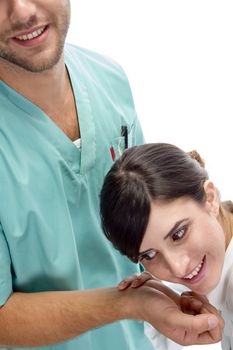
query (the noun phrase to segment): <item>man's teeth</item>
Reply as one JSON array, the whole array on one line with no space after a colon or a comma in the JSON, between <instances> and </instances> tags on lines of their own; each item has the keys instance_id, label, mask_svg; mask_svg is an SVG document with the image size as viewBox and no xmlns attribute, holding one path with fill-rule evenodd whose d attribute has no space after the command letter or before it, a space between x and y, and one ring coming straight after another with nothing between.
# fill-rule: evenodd
<instances>
[{"instance_id":1,"label":"man's teeth","mask_svg":"<svg viewBox=\"0 0 233 350\"><path fill-rule=\"evenodd\" d=\"M30 40L39 36L44 32L45 28L46 27L41 27L43 28L39 28L39 29L34 31L34 32L28 34L17 36L15 37L19 40L23 41Z\"/></svg>"},{"instance_id":2,"label":"man's teeth","mask_svg":"<svg viewBox=\"0 0 233 350\"><path fill-rule=\"evenodd\" d=\"M189 274L190 275L183 277L186 279L191 279L198 274L203 264L203 260L193 271L193 272Z\"/></svg>"}]
</instances>

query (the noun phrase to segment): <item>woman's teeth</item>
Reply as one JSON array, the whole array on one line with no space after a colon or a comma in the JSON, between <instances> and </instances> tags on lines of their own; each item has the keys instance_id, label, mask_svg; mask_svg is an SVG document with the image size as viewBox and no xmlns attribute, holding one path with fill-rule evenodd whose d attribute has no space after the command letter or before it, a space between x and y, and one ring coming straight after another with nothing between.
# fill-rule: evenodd
<instances>
[{"instance_id":1,"label":"woman's teeth","mask_svg":"<svg viewBox=\"0 0 233 350\"><path fill-rule=\"evenodd\" d=\"M45 26L43 27L38 29L31 33L18 36L16 36L16 39L23 41L30 40L39 36L43 33L46 27Z\"/></svg>"},{"instance_id":2,"label":"woman's teeth","mask_svg":"<svg viewBox=\"0 0 233 350\"><path fill-rule=\"evenodd\" d=\"M198 271L200 271L203 264L204 258L201 263L193 270L193 272L188 275L184 277L184 279L188 279L190 280L200 272Z\"/></svg>"}]
</instances>

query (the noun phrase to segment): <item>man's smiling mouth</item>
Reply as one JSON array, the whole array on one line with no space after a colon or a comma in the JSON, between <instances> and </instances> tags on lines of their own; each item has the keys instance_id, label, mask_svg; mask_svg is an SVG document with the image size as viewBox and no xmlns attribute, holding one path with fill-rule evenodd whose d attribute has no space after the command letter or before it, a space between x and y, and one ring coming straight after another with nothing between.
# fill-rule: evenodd
<instances>
[{"instance_id":1,"label":"man's smiling mouth","mask_svg":"<svg viewBox=\"0 0 233 350\"><path fill-rule=\"evenodd\" d=\"M33 39L40 36L45 30L46 28L46 26L42 26L44 27L38 28L38 29L31 32L31 33L19 35L14 38L21 41L33 40L31 39Z\"/></svg>"}]
</instances>

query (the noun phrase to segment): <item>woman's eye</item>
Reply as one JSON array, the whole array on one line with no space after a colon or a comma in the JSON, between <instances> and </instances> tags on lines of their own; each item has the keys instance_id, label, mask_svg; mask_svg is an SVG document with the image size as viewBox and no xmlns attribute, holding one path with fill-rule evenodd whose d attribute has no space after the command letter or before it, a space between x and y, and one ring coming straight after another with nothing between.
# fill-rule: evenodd
<instances>
[{"instance_id":1,"label":"woman's eye","mask_svg":"<svg viewBox=\"0 0 233 350\"><path fill-rule=\"evenodd\" d=\"M144 259L148 261L152 260L156 255L156 251L154 250L150 250L146 252L145 251L142 255L141 253L140 260L142 261Z\"/></svg>"},{"instance_id":2,"label":"woman's eye","mask_svg":"<svg viewBox=\"0 0 233 350\"><path fill-rule=\"evenodd\" d=\"M173 241L175 241L179 240L183 238L186 232L186 228L182 228L178 230L173 234L172 233L172 237L171 235Z\"/></svg>"}]
</instances>

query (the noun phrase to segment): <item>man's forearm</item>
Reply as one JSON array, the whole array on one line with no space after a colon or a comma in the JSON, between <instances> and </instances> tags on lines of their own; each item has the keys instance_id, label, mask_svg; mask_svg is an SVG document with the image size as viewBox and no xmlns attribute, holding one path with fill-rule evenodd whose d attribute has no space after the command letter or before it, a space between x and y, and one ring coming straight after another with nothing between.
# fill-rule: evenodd
<instances>
[{"instance_id":1,"label":"man's forearm","mask_svg":"<svg viewBox=\"0 0 233 350\"><path fill-rule=\"evenodd\" d=\"M223 326L220 316L209 313L194 316L183 313L173 299L167 295L168 290L164 291L164 286L153 284L149 281L139 288L129 288L124 291L118 291L117 288L100 289L85 291L30 293L14 293L0 310L0 347L33 347L52 344L67 340L94 328L120 320L127 319L133 319L147 321L162 333L178 343L186 345L213 343L220 340Z\"/></svg>"},{"instance_id":2,"label":"man's forearm","mask_svg":"<svg viewBox=\"0 0 233 350\"><path fill-rule=\"evenodd\" d=\"M0 310L0 347L33 347L51 344L61 342L79 335L88 330L122 319L128 318L126 296L115 288L101 289L87 291L55 292L29 293L14 293Z\"/></svg>"}]
</instances>

